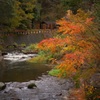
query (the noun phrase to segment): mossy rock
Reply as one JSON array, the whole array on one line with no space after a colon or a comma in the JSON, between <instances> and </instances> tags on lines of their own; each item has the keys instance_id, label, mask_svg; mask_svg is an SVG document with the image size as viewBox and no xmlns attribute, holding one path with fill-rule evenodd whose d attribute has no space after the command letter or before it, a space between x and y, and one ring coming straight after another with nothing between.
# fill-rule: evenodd
<instances>
[{"instance_id":1,"label":"mossy rock","mask_svg":"<svg viewBox=\"0 0 100 100\"><path fill-rule=\"evenodd\" d=\"M29 89L33 89L34 87L38 87L34 84L36 83L31 83L27 86Z\"/></svg>"}]
</instances>

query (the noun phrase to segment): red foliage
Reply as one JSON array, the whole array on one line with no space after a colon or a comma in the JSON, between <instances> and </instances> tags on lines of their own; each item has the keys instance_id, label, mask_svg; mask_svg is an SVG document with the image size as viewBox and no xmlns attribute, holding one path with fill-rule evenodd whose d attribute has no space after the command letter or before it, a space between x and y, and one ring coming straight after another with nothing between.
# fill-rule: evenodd
<instances>
[{"instance_id":1,"label":"red foliage","mask_svg":"<svg viewBox=\"0 0 100 100\"><path fill-rule=\"evenodd\" d=\"M50 50L52 52L56 52L58 46L59 47L64 46L65 42L61 39L57 38L51 38L43 40L38 44L38 47L42 50L46 50L44 51Z\"/></svg>"},{"instance_id":2,"label":"red foliage","mask_svg":"<svg viewBox=\"0 0 100 100\"><path fill-rule=\"evenodd\" d=\"M60 69L64 71L62 71L63 72L65 71L67 74L71 74L75 73L79 69L86 64L91 67L94 67L90 65L94 64L93 63L97 61L97 58L96 57L100 58L100 56L97 55L100 55L98 46L97 44L98 42L95 34L90 34L94 32L93 28L91 32L90 26L91 27L93 27L93 19L95 18L89 18L89 15L84 12L80 10L76 15L75 13L75 15L70 12L67 14L65 18L61 18L63 19L57 21L57 24L61 25L60 26L58 30L60 32L63 34L67 34L67 36L65 36L66 44L67 42L68 46L67 48L72 47L72 50L74 46L74 51L71 52L66 54L62 59L62 60L61 64L56 67Z\"/></svg>"}]
</instances>

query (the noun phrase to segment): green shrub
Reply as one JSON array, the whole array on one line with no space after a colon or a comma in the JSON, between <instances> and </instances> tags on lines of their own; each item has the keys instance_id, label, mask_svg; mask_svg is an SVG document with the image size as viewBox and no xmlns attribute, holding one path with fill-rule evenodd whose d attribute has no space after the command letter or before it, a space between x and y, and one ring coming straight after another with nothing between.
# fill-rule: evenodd
<instances>
[{"instance_id":1,"label":"green shrub","mask_svg":"<svg viewBox=\"0 0 100 100\"><path fill-rule=\"evenodd\" d=\"M37 44L31 44L31 45L26 47L23 51L24 52L28 52L37 50Z\"/></svg>"},{"instance_id":2,"label":"green shrub","mask_svg":"<svg viewBox=\"0 0 100 100\"><path fill-rule=\"evenodd\" d=\"M47 58L43 55L39 55L29 60L28 61L28 62L35 63L46 63Z\"/></svg>"},{"instance_id":3,"label":"green shrub","mask_svg":"<svg viewBox=\"0 0 100 100\"><path fill-rule=\"evenodd\" d=\"M52 76L60 76L58 75L62 72L61 71L60 69L52 69L51 72L50 70L48 74Z\"/></svg>"}]
</instances>

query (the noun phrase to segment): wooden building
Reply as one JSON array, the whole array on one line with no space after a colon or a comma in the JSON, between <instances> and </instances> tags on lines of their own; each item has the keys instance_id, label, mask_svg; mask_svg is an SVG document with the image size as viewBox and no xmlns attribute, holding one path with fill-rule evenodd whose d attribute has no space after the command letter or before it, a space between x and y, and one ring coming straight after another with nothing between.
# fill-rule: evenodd
<instances>
[{"instance_id":1,"label":"wooden building","mask_svg":"<svg viewBox=\"0 0 100 100\"><path fill-rule=\"evenodd\" d=\"M41 22L35 22L33 26L33 29L56 29L56 23L52 21L43 21Z\"/></svg>"},{"instance_id":2,"label":"wooden building","mask_svg":"<svg viewBox=\"0 0 100 100\"><path fill-rule=\"evenodd\" d=\"M40 24L41 27L39 28L44 29L55 29L56 27L56 23L52 21L44 21L40 23Z\"/></svg>"}]
</instances>

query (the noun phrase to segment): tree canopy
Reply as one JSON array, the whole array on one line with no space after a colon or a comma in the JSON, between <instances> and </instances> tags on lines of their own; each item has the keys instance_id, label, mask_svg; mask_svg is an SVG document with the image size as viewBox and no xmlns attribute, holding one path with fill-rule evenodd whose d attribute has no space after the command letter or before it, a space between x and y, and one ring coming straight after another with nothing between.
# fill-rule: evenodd
<instances>
[{"instance_id":1,"label":"tree canopy","mask_svg":"<svg viewBox=\"0 0 100 100\"><path fill-rule=\"evenodd\" d=\"M19 28L23 29L23 28L25 29L30 28L31 21L34 17L34 13L33 10L35 7L35 0L3 0L5 1L0 1L0 27L5 30L9 30L14 29L19 27Z\"/></svg>"},{"instance_id":2,"label":"tree canopy","mask_svg":"<svg viewBox=\"0 0 100 100\"><path fill-rule=\"evenodd\" d=\"M39 22L44 21L55 21L61 18L66 15L65 14L66 10L72 10L74 14L75 13L76 13L79 8L81 8L86 11L94 11L94 13L97 17L98 15L97 19L99 20L99 9L100 2L96 0L0 0L0 29L8 30L21 29L28 29L32 28L32 24L34 24L36 20L37 21Z\"/></svg>"}]
</instances>

